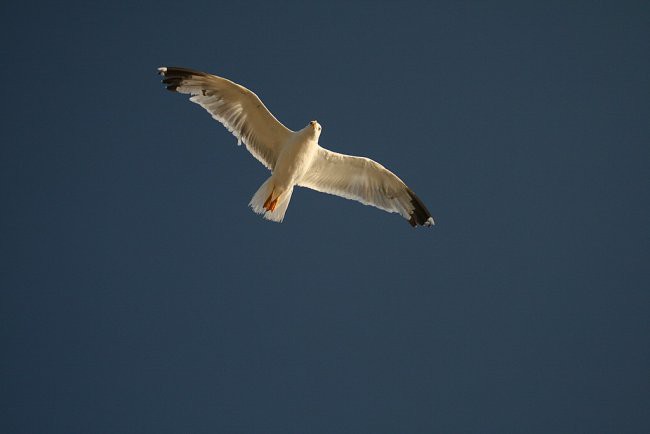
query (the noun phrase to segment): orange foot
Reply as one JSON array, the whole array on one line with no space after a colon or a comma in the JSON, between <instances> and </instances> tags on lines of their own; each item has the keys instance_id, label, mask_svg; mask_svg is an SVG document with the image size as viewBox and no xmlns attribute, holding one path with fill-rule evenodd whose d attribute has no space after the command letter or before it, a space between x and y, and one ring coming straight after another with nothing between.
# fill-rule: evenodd
<instances>
[{"instance_id":1,"label":"orange foot","mask_svg":"<svg viewBox=\"0 0 650 434\"><path fill-rule=\"evenodd\" d=\"M273 212L275 210L277 203L278 198L277 198L270 202L270 203L267 209L268 211Z\"/></svg>"},{"instance_id":2,"label":"orange foot","mask_svg":"<svg viewBox=\"0 0 650 434\"><path fill-rule=\"evenodd\" d=\"M272 198L274 190L274 188L271 193L266 200L263 205L263 209L264 207L268 212L270 209L270 205L272 202Z\"/></svg>"}]
</instances>

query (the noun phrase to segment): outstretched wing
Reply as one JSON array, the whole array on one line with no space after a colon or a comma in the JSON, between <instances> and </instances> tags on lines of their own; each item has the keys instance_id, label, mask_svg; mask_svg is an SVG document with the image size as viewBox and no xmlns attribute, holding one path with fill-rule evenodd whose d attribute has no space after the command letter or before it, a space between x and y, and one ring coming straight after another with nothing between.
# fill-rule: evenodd
<instances>
[{"instance_id":1,"label":"outstretched wing","mask_svg":"<svg viewBox=\"0 0 650 434\"><path fill-rule=\"evenodd\" d=\"M312 165L298 185L316 190L320 192L331 194L358 201L366 205L371 205L386 211L398 213L409 221L412 226L422 225L429 226L434 224L433 218L421 200L394 174L378 163L368 158L345 155L319 147L317 155Z\"/></svg>"},{"instance_id":2,"label":"outstretched wing","mask_svg":"<svg viewBox=\"0 0 650 434\"><path fill-rule=\"evenodd\" d=\"M224 125L238 140L238 144L244 143L251 154L269 169L274 169L282 144L288 140L293 133L274 117L255 93L227 79L206 73L178 67L162 67L157 70L165 78L161 81L166 85L168 90L193 95L189 100L200 105L210 113L212 117Z\"/></svg>"}]
</instances>

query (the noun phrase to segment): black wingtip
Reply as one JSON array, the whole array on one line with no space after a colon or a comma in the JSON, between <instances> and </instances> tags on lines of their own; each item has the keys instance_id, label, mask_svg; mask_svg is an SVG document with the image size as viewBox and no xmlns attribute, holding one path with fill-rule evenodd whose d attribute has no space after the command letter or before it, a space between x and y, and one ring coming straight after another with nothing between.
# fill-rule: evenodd
<instances>
[{"instance_id":1,"label":"black wingtip","mask_svg":"<svg viewBox=\"0 0 650 434\"><path fill-rule=\"evenodd\" d=\"M431 226L435 224L434 220L424 204L411 189L407 189L413 208L413 210L410 215L409 223L412 227L421 226Z\"/></svg>"},{"instance_id":2,"label":"black wingtip","mask_svg":"<svg viewBox=\"0 0 650 434\"><path fill-rule=\"evenodd\" d=\"M208 76L209 74L199 71L188 68L180 67L158 67L158 74L167 77L186 78L192 76Z\"/></svg>"},{"instance_id":3,"label":"black wingtip","mask_svg":"<svg viewBox=\"0 0 650 434\"><path fill-rule=\"evenodd\" d=\"M158 74L164 76L162 83L166 85L167 90L175 92L185 79L194 76L209 76L205 73L200 71L193 70L188 68L176 67L158 67Z\"/></svg>"}]
</instances>

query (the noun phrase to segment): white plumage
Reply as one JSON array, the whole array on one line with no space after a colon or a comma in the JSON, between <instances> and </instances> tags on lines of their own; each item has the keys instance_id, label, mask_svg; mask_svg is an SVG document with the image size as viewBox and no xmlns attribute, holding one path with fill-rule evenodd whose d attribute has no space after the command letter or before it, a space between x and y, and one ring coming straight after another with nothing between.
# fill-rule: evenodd
<instances>
[{"instance_id":1,"label":"white plumage","mask_svg":"<svg viewBox=\"0 0 650 434\"><path fill-rule=\"evenodd\" d=\"M224 78L190 69L174 67L162 67L157 70L164 76L163 82L169 90L192 95L190 100L200 105L237 137L239 144L244 143L251 154L273 173L257 191L250 202L251 209L270 220L281 222L285 215L293 190L296 185L358 201L391 212L395 212L407 219L412 226L430 226L434 224L433 219L421 200L394 174L378 163L368 158L345 155L322 148L318 143L322 126L313 120L303 129L295 132L287 128L273 116L256 94L242 86Z\"/></svg>"}]
</instances>

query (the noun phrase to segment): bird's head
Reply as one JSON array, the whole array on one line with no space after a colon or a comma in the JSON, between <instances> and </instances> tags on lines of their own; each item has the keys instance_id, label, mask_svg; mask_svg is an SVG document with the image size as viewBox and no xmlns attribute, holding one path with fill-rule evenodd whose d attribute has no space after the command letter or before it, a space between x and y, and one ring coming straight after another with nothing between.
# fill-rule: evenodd
<instances>
[{"instance_id":1,"label":"bird's head","mask_svg":"<svg viewBox=\"0 0 650 434\"><path fill-rule=\"evenodd\" d=\"M321 125L315 120L312 120L309 124L307 128L317 137L319 137L322 129Z\"/></svg>"}]
</instances>

